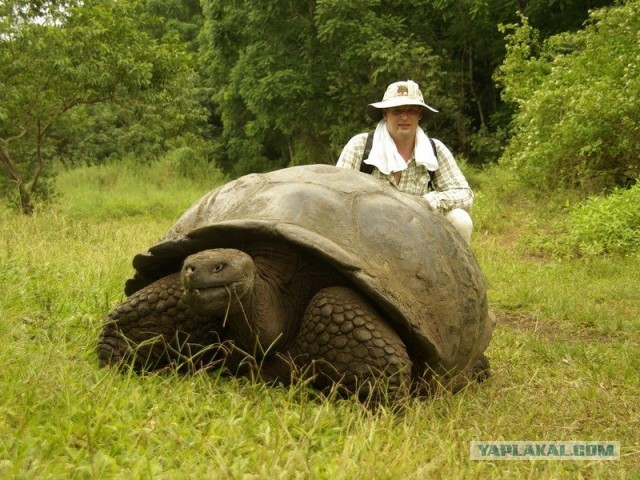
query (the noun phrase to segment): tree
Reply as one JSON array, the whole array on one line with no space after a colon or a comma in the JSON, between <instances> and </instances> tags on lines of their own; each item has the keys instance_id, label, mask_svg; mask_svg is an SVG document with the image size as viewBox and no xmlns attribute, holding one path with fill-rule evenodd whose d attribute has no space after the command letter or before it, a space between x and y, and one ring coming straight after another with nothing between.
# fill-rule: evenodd
<instances>
[{"instance_id":1,"label":"tree","mask_svg":"<svg viewBox=\"0 0 640 480\"><path fill-rule=\"evenodd\" d=\"M398 0L384 5L378 0L361 0L350 2L331 0L309 2L305 0L266 2L255 0L233 2L202 1L206 21L201 36L201 58L204 71L214 91L213 97L222 126L228 154L225 167L237 174L260 169L266 170L290 164L318 162L334 163L340 146L355 132L370 127L364 114L366 104L380 96L387 84L400 78L411 78L421 83L427 96L443 93L440 99L445 104L450 97L442 88L441 68L432 68L440 63L440 58L406 29L407 9Z\"/></svg>"},{"instance_id":2,"label":"tree","mask_svg":"<svg viewBox=\"0 0 640 480\"><path fill-rule=\"evenodd\" d=\"M528 18L531 25L538 29L542 38L563 32L578 30L587 18L589 10L615 3L615 0L432 0L423 3L429 3L433 10L429 15L432 20L428 23L434 30L430 43L435 52L440 52L444 60L448 87L459 95L455 120L451 127L457 134L451 143L473 163L487 163L498 159L508 133L508 128L513 112L513 106L502 101L500 88L493 79L494 72L501 64L506 53L503 36L497 26L518 22L518 11ZM414 15L412 29L418 32L426 17Z\"/></svg>"},{"instance_id":3,"label":"tree","mask_svg":"<svg viewBox=\"0 0 640 480\"><path fill-rule=\"evenodd\" d=\"M177 33L183 41L187 43L190 50L198 48L196 40L203 22L201 6L199 0L146 0L146 7L148 11L154 15L163 19L163 21L156 24L152 31L154 38L160 39L172 34Z\"/></svg>"},{"instance_id":4,"label":"tree","mask_svg":"<svg viewBox=\"0 0 640 480\"><path fill-rule=\"evenodd\" d=\"M299 163L335 161L340 148L351 134L371 127L364 114L364 105L379 98L388 83L401 79L411 78L420 84L428 101L442 112L429 125L430 131L477 164L498 159L514 107L503 102L492 75L505 56L504 40L497 24L516 22L519 9L544 26L543 37L579 26L586 19L588 8L611 3L616 0L385 0L238 0L225 2L202 0L204 21L200 37L200 55L203 75L213 92L212 98L228 156L221 162L235 174Z\"/></svg>"},{"instance_id":5,"label":"tree","mask_svg":"<svg viewBox=\"0 0 640 480\"><path fill-rule=\"evenodd\" d=\"M154 21L152 17L146 16L141 0L104 1L92 0L77 3L72 1L39 2L37 9L32 8L33 3L25 0L11 0L0 9L0 85L3 101L0 105L0 159L9 180L17 191L20 209L27 214L32 213L34 197L38 195L52 158L52 135L56 127L78 107L91 105L96 106L111 102L132 105L150 99L157 100L178 79L188 73L188 58L178 43L154 40L145 30L145 23Z\"/></svg>"}]
</instances>

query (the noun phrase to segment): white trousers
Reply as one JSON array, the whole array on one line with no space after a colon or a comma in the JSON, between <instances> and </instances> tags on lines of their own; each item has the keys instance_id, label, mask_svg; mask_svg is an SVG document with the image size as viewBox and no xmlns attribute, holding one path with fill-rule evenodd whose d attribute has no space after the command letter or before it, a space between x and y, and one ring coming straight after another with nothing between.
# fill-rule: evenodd
<instances>
[{"instance_id":1,"label":"white trousers","mask_svg":"<svg viewBox=\"0 0 640 480\"><path fill-rule=\"evenodd\" d=\"M462 209L454 209L446 213L445 216L450 223L456 228L465 241L469 244L471 239L471 236L473 228L473 223L471 218L468 212Z\"/></svg>"}]
</instances>

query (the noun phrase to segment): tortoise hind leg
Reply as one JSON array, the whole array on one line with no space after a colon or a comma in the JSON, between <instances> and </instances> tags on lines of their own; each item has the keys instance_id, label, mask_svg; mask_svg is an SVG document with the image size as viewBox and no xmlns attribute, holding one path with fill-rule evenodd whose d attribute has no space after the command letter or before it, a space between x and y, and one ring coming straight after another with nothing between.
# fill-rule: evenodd
<instances>
[{"instance_id":1,"label":"tortoise hind leg","mask_svg":"<svg viewBox=\"0 0 640 480\"><path fill-rule=\"evenodd\" d=\"M329 287L318 292L309 302L298 334L289 351L298 370L305 376L311 376L313 385L323 390L337 383L343 392L377 400L393 398L404 395L409 390L412 364L404 344L398 335L361 295L350 289L342 287Z\"/></svg>"}]
</instances>

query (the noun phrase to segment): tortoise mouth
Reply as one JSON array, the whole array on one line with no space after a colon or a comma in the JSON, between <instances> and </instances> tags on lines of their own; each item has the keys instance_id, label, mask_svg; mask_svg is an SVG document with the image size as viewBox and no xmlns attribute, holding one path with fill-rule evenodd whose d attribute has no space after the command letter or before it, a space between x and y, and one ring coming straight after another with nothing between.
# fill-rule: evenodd
<instances>
[{"instance_id":1,"label":"tortoise mouth","mask_svg":"<svg viewBox=\"0 0 640 480\"><path fill-rule=\"evenodd\" d=\"M244 285L241 281L236 283L216 285L209 285L197 288L192 287L188 289L186 287L183 294L182 301L187 305L195 312L202 315L204 314L209 315L218 313L222 310L227 310L232 306L240 303L245 292Z\"/></svg>"},{"instance_id":2,"label":"tortoise mouth","mask_svg":"<svg viewBox=\"0 0 640 480\"><path fill-rule=\"evenodd\" d=\"M189 305L192 303L198 303L204 300L211 300L224 297L228 298L232 296L232 287L225 285L220 286L193 287L184 289L183 301Z\"/></svg>"}]
</instances>

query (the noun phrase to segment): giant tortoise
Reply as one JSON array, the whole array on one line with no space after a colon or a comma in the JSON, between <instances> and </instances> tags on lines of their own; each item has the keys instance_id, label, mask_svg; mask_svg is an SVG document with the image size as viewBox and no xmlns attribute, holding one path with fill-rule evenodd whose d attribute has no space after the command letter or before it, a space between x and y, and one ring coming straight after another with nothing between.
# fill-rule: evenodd
<instances>
[{"instance_id":1,"label":"giant tortoise","mask_svg":"<svg viewBox=\"0 0 640 480\"><path fill-rule=\"evenodd\" d=\"M107 316L98 344L100 365L123 364L147 371L174 365L219 368L236 375L255 375L259 379L289 383L292 379L303 378L321 391L333 387L347 394L367 395L414 391L415 385L437 383L457 386L488 374L488 362L484 354L495 326L488 312L485 283L476 260L468 245L442 215L431 212L421 198L405 194L365 174L325 165L291 167L264 174L249 174L209 192L189 208L159 242L133 259L135 275L125 283L126 300Z\"/></svg>"}]
</instances>

